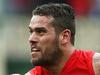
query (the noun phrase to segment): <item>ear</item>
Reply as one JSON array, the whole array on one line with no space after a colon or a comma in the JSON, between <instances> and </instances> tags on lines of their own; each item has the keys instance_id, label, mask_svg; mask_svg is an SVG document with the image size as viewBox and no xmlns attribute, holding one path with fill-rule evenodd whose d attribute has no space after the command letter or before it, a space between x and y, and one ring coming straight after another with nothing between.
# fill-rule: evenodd
<instances>
[{"instance_id":1,"label":"ear","mask_svg":"<svg viewBox=\"0 0 100 75\"><path fill-rule=\"evenodd\" d=\"M71 31L69 29L65 29L61 34L61 43L64 45L70 42L71 38Z\"/></svg>"}]
</instances>

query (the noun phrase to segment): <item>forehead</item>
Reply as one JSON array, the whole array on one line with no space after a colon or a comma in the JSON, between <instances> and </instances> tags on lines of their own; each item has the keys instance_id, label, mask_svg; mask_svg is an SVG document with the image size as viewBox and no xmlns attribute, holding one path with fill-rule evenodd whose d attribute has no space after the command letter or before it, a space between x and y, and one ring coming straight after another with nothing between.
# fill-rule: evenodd
<instances>
[{"instance_id":1,"label":"forehead","mask_svg":"<svg viewBox=\"0 0 100 75\"><path fill-rule=\"evenodd\" d=\"M33 28L34 27L48 27L52 26L51 23L53 20L53 18L52 17L42 16L37 15L33 15L31 19L29 27Z\"/></svg>"}]
</instances>

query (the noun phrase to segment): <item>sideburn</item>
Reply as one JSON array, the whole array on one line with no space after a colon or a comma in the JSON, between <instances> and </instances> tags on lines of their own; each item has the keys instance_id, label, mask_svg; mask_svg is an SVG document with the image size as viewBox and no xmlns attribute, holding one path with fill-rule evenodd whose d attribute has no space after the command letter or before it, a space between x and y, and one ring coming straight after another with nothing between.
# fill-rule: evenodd
<instances>
[{"instance_id":1,"label":"sideburn","mask_svg":"<svg viewBox=\"0 0 100 75\"><path fill-rule=\"evenodd\" d=\"M61 59L63 55L63 53L60 48L59 45L59 35L57 33L55 41L55 46L53 51L54 51L51 55L51 57L45 62L48 63L44 65L46 66L50 66L50 67L58 64L58 63Z\"/></svg>"}]
</instances>

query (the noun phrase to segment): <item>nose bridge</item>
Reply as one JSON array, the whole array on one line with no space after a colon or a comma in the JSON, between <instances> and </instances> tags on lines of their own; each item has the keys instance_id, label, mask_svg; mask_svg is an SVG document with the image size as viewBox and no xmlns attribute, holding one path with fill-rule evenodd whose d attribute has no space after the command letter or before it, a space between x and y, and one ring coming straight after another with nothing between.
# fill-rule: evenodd
<instances>
[{"instance_id":1,"label":"nose bridge","mask_svg":"<svg viewBox=\"0 0 100 75\"><path fill-rule=\"evenodd\" d=\"M35 43L38 39L37 35L36 35L34 31L29 37L29 41L34 41Z\"/></svg>"}]
</instances>

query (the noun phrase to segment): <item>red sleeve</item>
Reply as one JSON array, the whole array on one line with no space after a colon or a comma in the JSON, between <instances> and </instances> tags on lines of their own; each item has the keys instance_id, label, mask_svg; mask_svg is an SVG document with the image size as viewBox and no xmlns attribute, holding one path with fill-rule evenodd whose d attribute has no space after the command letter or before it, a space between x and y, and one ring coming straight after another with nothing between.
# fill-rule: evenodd
<instances>
[{"instance_id":1,"label":"red sleeve","mask_svg":"<svg viewBox=\"0 0 100 75\"><path fill-rule=\"evenodd\" d=\"M47 70L40 66L36 66L36 67L32 69L27 73L24 75L51 75L53 74L47 71Z\"/></svg>"}]
</instances>

